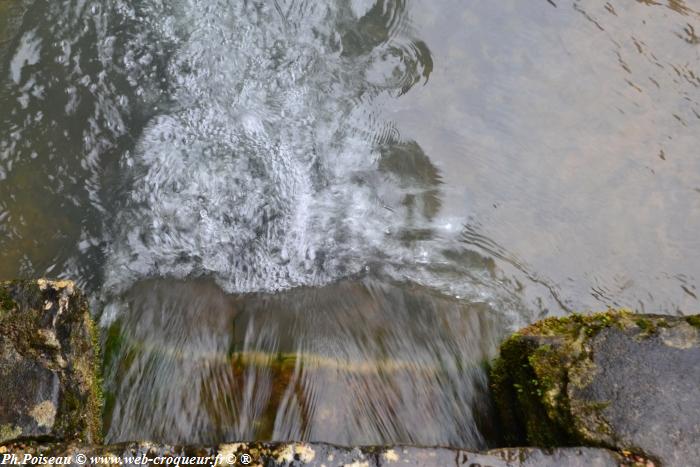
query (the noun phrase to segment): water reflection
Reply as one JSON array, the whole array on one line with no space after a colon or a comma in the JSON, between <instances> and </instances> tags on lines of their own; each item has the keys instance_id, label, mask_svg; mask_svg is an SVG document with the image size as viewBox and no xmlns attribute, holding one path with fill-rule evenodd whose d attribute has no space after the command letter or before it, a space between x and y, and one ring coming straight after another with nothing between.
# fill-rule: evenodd
<instances>
[{"instance_id":1,"label":"water reflection","mask_svg":"<svg viewBox=\"0 0 700 467\"><path fill-rule=\"evenodd\" d=\"M687 5L687 2L684 0L668 0L664 1L648 0L636 0L640 3L650 6L660 6L668 8L674 11L683 15L689 15L700 16L700 9L696 8L694 9Z\"/></svg>"},{"instance_id":2,"label":"water reflection","mask_svg":"<svg viewBox=\"0 0 700 467\"><path fill-rule=\"evenodd\" d=\"M380 88L397 91L397 95L404 94L421 80L427 81L433 69L432 55L424 41L410 37L406 33L412 26L406 11L406 2L402 0L391 1L381 0L375 2L350 2L340 7L351 10L344 17L357 19L353 21L343 20L339 22L338 29L341 35L342 55L346 57L356 57L367 54L372 63L367 71L368 82ZM363 6L369 9L362 11Z\"/></svg>"},{"instance_id":3,"label":"water reflection","mask_svg":"<svg viewBox=\"0 0 700 467\"><path fill-rule=\"evenodd\" d=\"M700 184L700 165L694 149L700 127L698 93L700 66L692 35L699 27L697 6L690 2L603 2L555 1L556 8L544 1L525 5L518 2L475 2L465 9L460 1L442 3L444 10L461 12L448 17L425 5L414 4L413 18L421 18L421 36L431 47L436 66L428 86L412 89L393 115L399 133L412 135L443 173L443 214L463 213L468 203L472 223L480 236L505 247L508 253L502 258L495 257L497 268L514 282L523 285L521 293L530 309L597 309L609 306L626 306L646 312L692 313L699 303L682 288L697 287L700 245L694 232L700 218L700 198L695 190Z\"/></svg>"}]
</instances>

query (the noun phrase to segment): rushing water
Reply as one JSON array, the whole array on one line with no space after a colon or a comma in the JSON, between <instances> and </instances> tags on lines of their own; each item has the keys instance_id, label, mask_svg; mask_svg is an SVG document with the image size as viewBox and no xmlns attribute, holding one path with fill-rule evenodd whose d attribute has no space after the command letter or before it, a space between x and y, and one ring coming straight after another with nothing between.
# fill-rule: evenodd
<instances>
[{"instance_id":1,"label":"rushing water","mask_svg":"<svg viewBox=\"0 0 700 467\"><path fill-rule=\"evenodd\" d=\"M483 366L507 331L543 316L615 306L673 314L697 311L700 215L700 3L693 1L445 1L159 0L0 0L0 278L42 276L71 277L89 292L106 334L107 438L205 442L240 439L303 439L351 444L412 443L483 448L496 440Z\"/></svg>"}]
</instances>

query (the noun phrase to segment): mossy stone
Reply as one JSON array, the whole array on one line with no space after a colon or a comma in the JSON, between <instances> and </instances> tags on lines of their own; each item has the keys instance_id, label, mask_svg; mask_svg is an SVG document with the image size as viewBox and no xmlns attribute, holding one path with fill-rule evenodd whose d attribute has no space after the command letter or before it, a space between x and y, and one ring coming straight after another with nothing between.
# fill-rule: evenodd
<instances>
[{"instance_id":1,"label":"mossy stone","mask_svg":"<svg viewBox=\"0 0 700 467\"><path fill-rule=\"evenodd\" d=\"M97 333L84 298L71 281L51 281L41 280L0 282L0 394L0 424L3 428L2 442L8 442L16 438L67 441L93 442L101 440L101 393L96 343Z\"/></svg>"},{"instance_id":2,"label":"mossy stone","mask_svg":"<svg viewBox=\"0 0 700 467\"><path fill-rule=\"evenodd\" d=\"M527 327L504 341L491 372L493 392L507 443L514 446L527 444L542 447L575 445L600 446L638 454L666 465L686 465L687 459L700 459L700 447L693 441L700 438L699 418L700 382L700 336L698 316L682 317L659 315L639 315L626 310L610 310L586 316L576 314L563 318L549 318ZM649 426L658 427L650 432Z\"/></svg>"}]
</instances>

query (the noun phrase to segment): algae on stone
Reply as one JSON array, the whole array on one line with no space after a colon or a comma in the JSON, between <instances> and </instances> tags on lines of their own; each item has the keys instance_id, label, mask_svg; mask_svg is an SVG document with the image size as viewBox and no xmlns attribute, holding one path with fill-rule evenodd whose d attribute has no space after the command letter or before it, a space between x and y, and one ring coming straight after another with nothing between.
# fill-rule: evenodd
<instances>
[{"instance_id":1,"label":"algae on stone","mask_svg":"<svg viewBox=\"0 0 700 467\"><path fill-rule=\"evenodd\" d=\"M97 350L95 346L96 332L84 298L71 281L51 281L41 280L0 282L0 394L0 424L2 428L2 443L18 438L25 439L39 438L60 441L94 442L101 440L101 403L99 373L95 356Z\"/></svg>"},{"instance_id":2,"label":"algae on stone","mask_svg":"<svg viewBox=\"0 0 700 467\"><path fill-rule=\"evenodd\" d=\"M552 447L594 443L611 445L606 424L599 416L600 410L606 406L606 401L591 403L579 401L572 402L570 396L572 389L587 387L597 370L590 358L590 349L588 342L603 329L610 327L622 328L633 324L649 333L657 321L636 317L629 310L609 310L602 313L587 315L574 314L563 318L550 318L534 323L507 339L501 346L499 358L495 362L491 373L494 396L504 428L506 442L512 445L527 443L534 446ZM589 428L591 424L595 426L593 430Z\"/></svg>"},{"instance_id":3,"label":"algae on stone","mask_svg":"<svg viewBox=\"0 0 700 467\"><path fill-rule=\"evenodd\" d=\"M694 316L690 316L686 317L686 321L691 325L697 328L700 328L700 315L692 315Z\"/></svg>"},{"instance_id":4,"label":"algae on stone","mask_svg":"<svg viewBox=\"0 0 700 467\"><path fill-rule=\"evenodd\" d=\"M22 429L14 425L8 423L6 424L0 425L0 443L4 443L4 442L18 438L22 433Z\"/></svg>"},{"instance_id":5,"label":"algae on stone","mask_svg":"<svg viewBox=\"0 0 700 467\"><path fill-rule=\"evenodd\" d=\"M697 362L700 357L700 333L694 325L699 317L678 317L658 315L638 315L626 310L610 310L603 313L546 319L527 327L512 336L501 345L500 353L491 370L493 394L499 412L506 441L509 445L531 445L543 447L583 445L599 446L633 452L661 461L665 465L681 465L689 459L700 459L700 448L692 441L700 436L700 407L696 402L700 397L700 371Z\"/></svg>"}]
</instances>

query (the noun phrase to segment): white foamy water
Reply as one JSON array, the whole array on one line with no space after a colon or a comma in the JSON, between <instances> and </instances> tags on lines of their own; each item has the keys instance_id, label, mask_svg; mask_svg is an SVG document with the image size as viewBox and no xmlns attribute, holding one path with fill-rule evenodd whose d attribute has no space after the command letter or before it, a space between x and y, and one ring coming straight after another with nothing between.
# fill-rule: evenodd
<instances>
[{"instance_id":1,"label":"white foamy water","mask_svg":"<svg viewBox=\"0 0 700 467\"><path fill-rule=\"evenodd\" d=\"M41 51L40 41L36 36L35 31L29 31L22 36L22 37L17 51L10 63L10 77L16 84L20 84L22 69L27 65L34 65L38 63L40 56L40 49Z\"/></svg>"},{"instance_id":2,"label":"white foamy water","mask_svg":"<svg viewBox=\"0 0 700 467\"><path fill-rule=\"evenodd\" d=\"M21 252L7 264L18 264L35 275L58 275L77 279L80 286L109 301L143 279L211 277L228 292L276 291L306 285L320 285L370 270L401 280L410 280L452 295L479 301L509 300L512 293L488 269L465 258L464 218L447 217L442 211L442 175L421 146L398 131L387 111L410 90L425 85L434 66L431 51L414 29L406 2L327 2L146 1L142 2L77 0L30 7L10 56L5 99L10 105L0 136L0 178L10 177L9 187L28 184L22 179L30 176L36 187L27 190L27 200L0 200L1 230L13 242L36 233L23 214L34 190L48 193L34 219L60 212L67 224L56 236L49 224L41 237L53 239L37 256ZM470 211L467 204L458 216Z\"/></svg>"},{"instance_id":3,"label":"white foamy water","mask_svg":"<svg viewBox=\"0 0 700 467\"><path fill-rule=\"evenodd\" d=\"M440 174L417 144L400 139L380 110L382 98L398 96L427 77L433 64L427 46L414 38L402 4L376 4L384 24L364 25L366 7L307 3L187 2L177 6L175 16L162 23L180 26L162 29L163 40L177 45L162 79L175 85L162 111L149 122L133 151L122 159L131 183L131 193L119 208L106 267L106 291L120 291L142 278L212 276L228 292L272 291L303 285L319 285L378 266L394 276L450 289L453 294L489 295L472 282L463 280L460 286L449 285L455 270L465 268L444 255L444 247L456 244L462 221L440 218ZM374 34L355 38L353 32L364 27ZM434 270L452 269L448 277Z\"/></svg>"}]
</instances>

